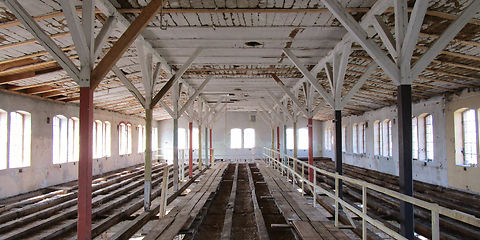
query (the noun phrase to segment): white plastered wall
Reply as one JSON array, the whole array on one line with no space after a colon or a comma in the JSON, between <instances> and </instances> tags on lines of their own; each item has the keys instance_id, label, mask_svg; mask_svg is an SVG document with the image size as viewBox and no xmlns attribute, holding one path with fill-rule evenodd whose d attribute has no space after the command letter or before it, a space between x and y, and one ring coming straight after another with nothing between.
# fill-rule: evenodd
<instances>
[{"instance_id":1,"label":"white plastered wall","mask_svg":"<svg viewBox=\"0 0 480 240\"><path fill-rule=\"evenodd\" d=\"M394 106L382 108L378 110L367 112L359 116L350 116L342 118L342 125L346 125L346 151L343 155L343 162L349 164L382 172L398 176L399 163L398 158L398 121L397 108ZM430 99L412 104L412 114L415 116L425 113L432 114L433 118L434 140L434 160L431 162L426 162L415 160L413 162L413 179L421 181L444 186L448 186L447 169L445 125L445 97L435 97ZM392 138L393 152L392 157L374 156L374 134L373 127L376 120L382 121L386 119L392 120ZM368 126L365 130L366 138L366 154L357 154L353 153L352 133L352 127L354 123L359 123L366 122ZM326 150L323 136L322 141L323 156L334 159L334 145L331 150ZM334 125L332 121L322 122L322 137L328 127L334 129Z\"/></svg>"},{"instance_id":2,"label":"white plastered wall","mask_svg":"<svg viewBox=\"0 0 480 240\"><path fill-rule=\"evenodd\" d=\"M0 198L3 198L62 183L78 179L78 162L73 162L58 164L52 164L52 118L56 115L61 114L68 118L73 117L78 117L79 112L79 108L78 104L65 104L42 100L5 93L0 93L0 109L10 112L21 110L29 112L31 115L32 130L31 153L31 165L27 167L0 170ZM137 125L141 124L145 125L144 119L96 109L94 112L94 120L109 121L111 124L111 147L111 157L106 157L93 159L93 175L95 175L142 163L144 162L144 153L138 153L137 147L138 145L138 132ZM122 121L132 123L132 154L119 156L118 145L118 124ZM154 121L153 126L155 127L157 123ZM47 124L47 118L51 119Z\"/></svg>"},{"instance_id":3,"label":"white plastered wall","mask_svg":"<svg viewBox=\"0 0 480 240\"><path fill-rule=\"evenodd\" d=\"M255 114L252 112L228 112L221 115L216 123L212 126L213 138L213 146L216 158L231 157L236 155L239 157L249 157L253 154L257 158L261 157L263 147L271 147L271 142L272 130L271 126L264 122L261 117L256 114L256 122L250 122L250 115ZM242 149L236 150L230 149L230 129L239 127L240 129L251 128L255 128L255 149ZM172 157L173 141L173 120L167 120L159 121L159 129L161 153L168 159ZM321 125L320 121L313 120L313 128L314 156L320 156L321 149L316 147L321 145L315 143L319 143L321 136L316 133L320 132ZM188 120L182 117L179 120L178 127L188 130ZM205 134L204 124L202 127L202 155L205 156ZM307 127L307 119L300 118L297 124L297 128ZM283 152L283 124L280 128L280 148ZM298 157L307 157L307 150L298 150ZM292 128L293 124L289 121L286 128ZM293 155L293 150L288 150L286 154ZM199 128L195 122L192 127ZM275 148L276 144L276 127L275 129Z\"/></svg>"}]
</instances>

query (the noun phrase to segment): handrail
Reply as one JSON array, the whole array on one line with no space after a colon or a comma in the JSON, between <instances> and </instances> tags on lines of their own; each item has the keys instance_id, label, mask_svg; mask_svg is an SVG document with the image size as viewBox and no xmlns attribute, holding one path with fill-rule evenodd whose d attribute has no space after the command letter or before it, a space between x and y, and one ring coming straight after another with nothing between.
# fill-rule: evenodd
<instances>
[{"instance_id":1,"label":"handrail","mask_svg":"<svg viewBox=\"0 0 480 240\"><path fill-rule=\"evenodd\" d=\"M302 191L304 195L304 183L313 188L313 205L316 206L316 196L317 190L322 193L335 200L335 226L338 226L339 204L353 212L355 214L362 218L362 239L367 239L366 221L392 237L396 239L406 239L395 231L387 227L381 222L367 215L367 190L370 189L384 194L399 200L410 203L414 205L431 211L432 217L431 221L432 225L432 239L436 240L440 239L439 226L439 215L443 215L456 220L478 227L480 227L480 219L470 214L446 208L437 204L418 199L365 181L356 179L346 176L324 170L281 152L270 148L264 147L265 153L263 155L268 161L267 163L275 169L279 169L283 175L284 171L289 179L289 170L292 177L292 184L295 184L294 175L301 181ZM346 202L338 196L339 180L362 186L362 211ZM317 173L334 178L335 180L335 194L330 192L316 184L316 177ZM313 169L313 182L309 181L304 175L304 168ZM290 158L295 166L300 162L302 170L301 175L297 173L297 169L290 168ZM279 156L279 159L286 159L284 162L277 160L275 156Z\"/></svg>"}]
</instances>

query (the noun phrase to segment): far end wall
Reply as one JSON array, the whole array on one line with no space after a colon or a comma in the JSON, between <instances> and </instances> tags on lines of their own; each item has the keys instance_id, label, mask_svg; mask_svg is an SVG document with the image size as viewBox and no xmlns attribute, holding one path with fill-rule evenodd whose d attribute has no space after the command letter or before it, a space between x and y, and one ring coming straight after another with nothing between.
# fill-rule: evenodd
<instances>
[{"instance_id":1,"label":"far end wall","mask_svg":"<svg viewBox=\"0 0 480 240\"><path fill-rule=\"evenodd\" d=\"M235 156L242 157L251 157L252 155L256 158L262 157L263 147L271 148L272 128L266 123L262 119L257 113L255 122L252 122L249 116L256 113L250 112L227 112L222 114L212 128L213 136L213 143L214 153L217 158L230 158ZM242 129L251 128L255 129L255 149L230 149L230 131L233 127ZM173 153L173 120L167 120L159 121L159 132L161 153L168 159L172 159ZM314 143L314 156L320 156L321 149L315 147L320 145L320 136L314 133L320 131L321 122L314 120L313 122L314 136L313 141ZM188 133L188 121L183 117L179 119L179 128L184 128ZM202 156L205 156L205 134L205 126L202 126ZM306 119L298 119L297 128L307 127L307 123ZM280 149L283 150L283 125L280 128ZM306 157L308 153L307 150L298 150L298 157ZM286 154L293 155L293 150L288 150ZM288 123L286 128L292 128L292 123ZM197 150L194 150L194 158L197 158ZM277 131L275 127L275 148ZM194 123L193 127L198 129L198 125ZM186 145L188 150L188 144L184 144ZM188 136L185 140L188 141Z\"/></svg>"}]
</instances>

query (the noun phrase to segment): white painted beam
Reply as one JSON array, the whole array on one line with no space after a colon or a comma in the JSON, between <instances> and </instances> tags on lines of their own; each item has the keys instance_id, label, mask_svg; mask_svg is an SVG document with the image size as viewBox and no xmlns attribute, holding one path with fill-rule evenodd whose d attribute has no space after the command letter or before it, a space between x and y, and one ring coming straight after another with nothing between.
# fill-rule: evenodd
<instances>
[{"instance_id":1,"label":"white painted beam","mask_svg":"<svg viewBox=\"0 0 480 240\"><path fill-rule=\"evenodd\" d=\"M382 68L387 75L396 83L400 83L400 75L399 70L396 65L381 49L372 39L369 39L367 34L360 24L348 13L344 7L339 4L337 0L321 0L325 5L339 21L349 32L352 36Z\"/></svg>"},{"instance_id":2,"label":"white painted beam","mask_svg":"<svg viewBox=\"0 0 480 240\"><path fill-rule=\"evenodd\" d=\"M194 101L203 90L206 85L213 77L212 75L209 75L195 91L194 93L187 101L182 107L178 113L179 116L181 116L185 111Z\"/></svg>"},{"instance_id":3,"label":"white painted beam","mask_svg":"<svg viewBox=\"0 0 480 240\"><path fill-rule=\"evenodd\" d=\"M272 76L277 83L281 88L290 98L293 102L304 114L307 119L309 115L307 110L306 110L304 105L300 103L296 96L287 88L284 84L276 75L272 75Z\"/></svg>"},{"instance_id":4,"label":"white painted beam","mask_svg":"<svg viewBox=\"0 0 480 240\"><path fill-rule=\"evenodd\" d=\"M280 107L283 112L287 117L293 121L293 117L292 116L286 107L281 103L280 99L278 99L278 98L274 96L272 92L267 90L267 92L275 104Z\"/></svg>"},{"instance_id":5,"label":"white painted beam","mask_svg":"<svg viewBox=\"0 0 480 240\"><path fill-rule=\"evenodd\" d=\"M358 91L363 85L370 76L372 74L375 72L378 65L376 62L371 62L368 66L363 75L359 78L355 84L345 97L342 99L341 104L337 110L342 110L345 106L352 98Z\"/></svg>"},{"instance_id":6,"label":"white painted beam","mask_svg":"<svg viewBox=\"0 0 480 240\"><path fill-rule=\"evenodd\" d=\"M400 69L402 78L400 83L410 84L414 79L409 80L404 78L408 76L411 68L410 64L413 53L423 22L424 17L428 6L429 1L425 0L420 1L416 1L410 17L410 19L406 31L404 40L402 46L400 60ZM406 80L408 82L402 82Z\"/></svg>"},{"instance_id":7,"label":"white painted beam","mask_svg":"<svg viewBox=\"0 0 480 240\"><path fill-rule=\"evenodd\" d=\"M416 79L417 77L433 60L463 28L475 15L480 9L480 1L476 0L471 2L469 6L465 8L465 9L459 17L448 26L446 30L442 33L440 37L436 39L433 45L418 60L413 67L410 73L410 79Z\"/></svg>"},{"instance_id":8,"label":"white painted beam","mask_svg":"<svg viewBox=\"0 0 480 240\"><path fill-rule=\"evenodd\" d=\"M94 56L95 59L99 56L102 51L102 49L111 33L115 28L116 26L117 21L115 17L116 16L112 16L108 17L99 33L98 34L95 39Z\"/></svg>"},{"instance_id":9,"label":"white painted beam","mask_svg":"<svg viewBox=\"0 0 480 240\"><path fill-rule=\"evenodd\" d=\"M86 36L84 32L74 4L75 4L75 1L65 0L61 0L59 1L63 11L65 19L67 20L67 25L73 41L75 46L75 49L79 57L82 66L87 66L90 62L90 58L89 49L87 45L87 41Z\"/></svg>"},{"instance_id":10,"label":"white painted beam","mask_svg":"<svg viewBox=\"0 0 480 240\"><path fill-rule=\"evenodd\" d=\"M318 82L316 78L311 73L289 49L284 48L283 50L284 52L287 56L312 85L320 94L325 100L329 105L334 106L334 103L332 98L326 91Z\"/></svg>"},{"instance_id":11,"label":"white painted beam","mask_svg":"<svg viewBox=\"0 0 480 240\"><path fill-rule=\"evenodd\" d=\"M338 69L337 75L335 81L336 85L335 87L334 98L335 104L333 105L337 105L341 100L344 81L346 71L349 57L351 52L351 47L352 43L351 42L347 42L342 52L342 55L338 64L339 64Z\"/></svg>"},{"instance_id":12,"label":"white painted beam","mask_svg":"<svg viewBox=\"0 0 480 240\"><path fill-rule=\"evenodd\" d=\"M130 81L117 66L113 66L112 69L112 70L124 85L132 94L141 104L145 109L146 107L146 103L145 99L141 93L139 91Z\"/></svg>"},{"instance_id":13,"label":"white painted beam","mask_svg":"<svg viewBox=\"0 0 480 240\"><path fill-rule=\"evenodd\" d=\"M376 15L373 19L372 24L377 32L382 41L386 47L391 56L395 59L397 59L396 41L395 40L393 35L388 28L380 15Z\"/></svg>"},{"instance_id":14,"label":"white painted beam","mask_svg":"<svg viewBox=\"0 0 480 240\"><path fill-rule=\"evenodd\" d=\"M114 16L117 21L119 29L126 30L130 26L131 22L125 18L122 14L118 12L117 8L108 0L96 0L95 2L98 9L108 16ZM147 51L152 53L157 60L157 61L162 63L161 65L163 70L168 74L174 75L174 72L168 64L164 57L159 54L152 46L147 40L146 45ZM145 40L142 33L137 37L137 41Z\"/></svg>"},{"instance_id":15,"label":"white painted beam","mask_svg":"<svg viewBox=\"0 0 480 240\"><path fill-rule=\"evenodd\" d=\"M153 83L154 81L152 72L153 64L153 57L151 53L145 52L144 45L144 41L137 41L135 42L140 66L142 74L142 83L144 87L145 92L146 104L147 107L152 107L154 106L150 106L153 94L153 87L154 87Z\"/></svg>"},{"instance_id":16,"label":"white painted beam","mask_svg":"<svg viewBox=\"0 0 480 240\"><path fill-rule=\"evenodd\" d=\"M61 49L43 30L36 22L28 12L19 4L17 0L1 0L17 18L25 27L38 41L49 53L55 60L69 75L75 82L81 86L85 85L89 85L89 81L83 80L83 82L80 78L80 71L64 52Z\"/></svg>"}]
</instances>

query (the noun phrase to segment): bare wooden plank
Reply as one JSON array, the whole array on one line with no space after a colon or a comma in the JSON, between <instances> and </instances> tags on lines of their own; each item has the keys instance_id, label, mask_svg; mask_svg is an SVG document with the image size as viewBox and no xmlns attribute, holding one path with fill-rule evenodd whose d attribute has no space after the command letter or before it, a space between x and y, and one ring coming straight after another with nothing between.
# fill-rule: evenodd
<instances>
[{"instance_id":1,"label":"bare wooden plank","mask_svg":"<svg viewBox=\"0 0 480 240\"><path fill-rule=\"evenodd\" d=\"M174 211L170 211L166 216L158 221L158 222L147 235L143 240L164 239L173 239L188 220L195 206L203 206L211 193L209 190L217 188L211 185L218 185L226 168L226 163L221 163L208 170L208 171L197 185L175 209Z\"/></svg>"},{"instance_id":2,"label":"bare wooden plank","mask_svg":"<svg viewBox=\"0 0 480 240\"><path fill-rule=\"evenodd\" d=\"M305 221L293 221L292 223L295 229L302 239L307 240L314 240L323 239L315 230L311 224L309 222Z\"/></svg>"},{"instance_id":3,"label":"bare wooden plank","mask_svg":"<svg viewBox=\"0 0 480 240\"><path fill-rule=\"evenodd\" d=\"M251 170L248 164L247 165L247 171L250 189L251 191L251 196L254 209L255 218L257 229L258 234L256 235L258 236L260 240L264 240L269 239L268 233L263 216L257 201L254 182Z\"/></svg>"},{"instance_id":4,"label":"bare wooden plank","mask_svg":"<svg viewBox=\"0 0 480 240\"><path fill-rule=\"evenodd\" d=\"M230 194L229 201L226 207L227 208L225 214L224 223L221 235L221 239L224 240L229 240L231 237L231 233L233 221L233 214L234 210L237 186L238 176L238 162L235 166L235 170L233 178L233 181Z\"/></svg>"}]
</instances>

